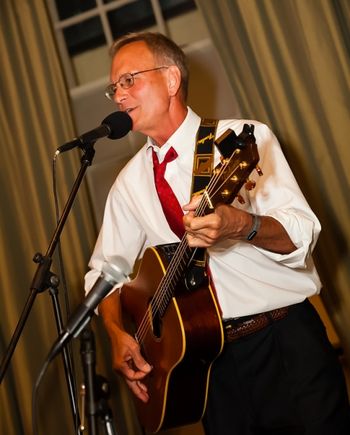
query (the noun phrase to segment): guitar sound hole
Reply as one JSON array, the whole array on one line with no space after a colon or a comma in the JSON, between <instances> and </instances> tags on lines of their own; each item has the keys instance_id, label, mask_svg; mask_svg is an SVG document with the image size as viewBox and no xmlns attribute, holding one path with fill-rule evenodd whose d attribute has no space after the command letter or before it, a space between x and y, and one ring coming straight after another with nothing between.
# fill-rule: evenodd
<instances>
[{"instance_id":1,"label":"guitar sound hole","mask_svg":"<svg viewBox=\"0 0 350 435\"><path fill-rule=\"evenodd\" d=\"M162 323L161 316L159 312L159 310L155 309L151 300L150 307L150 313L152 313L151 318L152 329L153 333L156 338L160 338L161 337Z\"/></svg>"}]
</instances>

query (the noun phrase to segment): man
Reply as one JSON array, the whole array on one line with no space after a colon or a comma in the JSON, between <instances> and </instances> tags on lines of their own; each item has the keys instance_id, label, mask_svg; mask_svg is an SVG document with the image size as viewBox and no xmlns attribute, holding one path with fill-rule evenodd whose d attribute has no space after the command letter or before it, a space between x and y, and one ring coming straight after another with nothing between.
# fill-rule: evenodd
<instances>
[{"instance_id":1,"label":"man","mask_svg":"<svg viewBox=\"0 0 350 435\"><path fill-rule=\"evenodd\" d=\"M320 224L304 198L273 134L265 125L255 121L227 120L218 122L216 138L231 128L239 135L245 123L253 124L263 176L251 175L257 184L253 191L241 191L245 204L235 201L229 205L220 204L211 214L196 218L195 211L199 201L198 196L191 199L192 170L196 136L201 120L186 104L188 75L184 54L173 42L158 33L130 34L114 43L109 96L132 118L133 130L147 135L147 143L120 173L108 196L103 224L90 264L91 270L86 276L86 289L90 290L105 261L110 262L117 256L124 257L132 271L135 262L149 246L179 241L166 220L155 187L153 167L163 160L171 147L176 150L177 158L167 164L165 176L185 213L183 221L189 246L207 248L211 276L214 284L225 330L229 329L223 351L213 365L210 379L207 408L203 423L207 434L301 434L316 435L345 434L350 430L348 400L341 369L318 316L308 301L308 297L319 292L320 284L311 256L320 231ZM121 318L120 293L115 290L98 305L111 341L114 368L122 374L137 399L146 402L150 399L144 380L153 368L144 358L135 339L124 330ZM219 151L215 149L215 165L219 160Z\"/></svg>"}]
</instances>

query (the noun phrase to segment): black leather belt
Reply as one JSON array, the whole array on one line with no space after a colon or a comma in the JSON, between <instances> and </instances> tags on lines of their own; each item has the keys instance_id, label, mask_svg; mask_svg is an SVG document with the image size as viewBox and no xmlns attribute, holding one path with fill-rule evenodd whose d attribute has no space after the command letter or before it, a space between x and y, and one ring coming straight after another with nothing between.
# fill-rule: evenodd
<instances>
[{"instance_id":1,"label":"black leather belt","mask_svg":"<svg viewBox=\"0 0 350 435\"><path fill-rule=\"evenodd\" d=\"M223 320L223 324L225 339L226 342L232 342L240 338L248 335L258 331L264 328L274 322L282 319L287 316L290 307L283 307L277 309L255 315L242 317L233 319L227 319Z\"/></svg>"}]
</instances>

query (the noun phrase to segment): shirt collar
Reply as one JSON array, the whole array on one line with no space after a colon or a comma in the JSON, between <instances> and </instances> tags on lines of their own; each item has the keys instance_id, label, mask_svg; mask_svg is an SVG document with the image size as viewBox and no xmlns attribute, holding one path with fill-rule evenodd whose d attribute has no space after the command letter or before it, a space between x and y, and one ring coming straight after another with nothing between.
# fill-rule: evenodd
<instances>
[{"instance_id":1,"label":"shirt collar","mask_svg":"<svg viewBox=\"0 0 350 435\"><path fill-rule=\"evenodd\" d=\"M179 127L162 147L155 145L150 137L147 137L147 154L149 159L151 159L151 148L153 148L157 154L160 162L163 161L166 154L170 147L173 147L176 151L180 159L188 152L194 150L196 134L200 124L201 119L189 106L188 108L187 115L182 123Z\"/></svg>"}]
</instances>

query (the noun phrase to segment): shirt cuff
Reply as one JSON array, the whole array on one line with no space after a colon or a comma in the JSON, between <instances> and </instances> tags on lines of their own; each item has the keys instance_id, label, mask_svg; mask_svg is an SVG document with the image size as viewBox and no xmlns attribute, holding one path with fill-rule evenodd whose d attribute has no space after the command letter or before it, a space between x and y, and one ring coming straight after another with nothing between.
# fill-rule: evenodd
<instances>
[{"instance_id":1,"label":"shirt cuff","mask_svg":"<svg viewBox=\"0 0 350 435\"><path fill-rule=\"evenodd\" d=\"M297 249L288 254L283 254L275 253L255 246L255 248L271 259L284 265L290 268L299 268L304 269L308 267L308 259L311 255L318 238L321 228L317 218L315 221L310 217L292 213L290 211L286 212L276 211L266 215L273 217L281 223L287 232L291 240Z\"/></svg>"}]
</instances>

